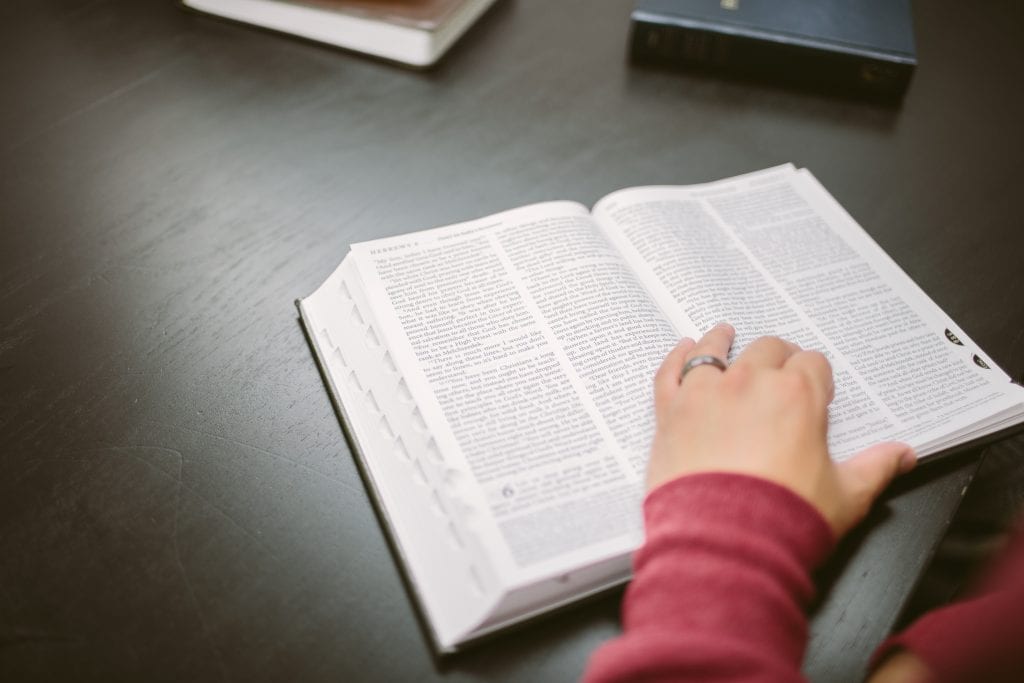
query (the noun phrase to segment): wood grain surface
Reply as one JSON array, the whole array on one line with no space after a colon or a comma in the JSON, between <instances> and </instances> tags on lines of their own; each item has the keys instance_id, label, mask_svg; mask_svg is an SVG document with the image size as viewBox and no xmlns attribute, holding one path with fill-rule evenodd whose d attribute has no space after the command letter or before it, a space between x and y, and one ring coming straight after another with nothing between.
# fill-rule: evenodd
<instances>
[{"instance_id":1,"label":"wood grain surface","mask_svg":"<svg viewBox=\"0 0 1024 683\"><path fill-rule=\"evenodd\" d=\"M0 536L0 680L193 681L565 681L577 679L594 647L617 632L618 594L606 595L437 662L431 654L298 324L292 301L311 292L341 260L349 243L464 220L535 201L566 197L588 203L622 186L706 181L789 161L808 167L903 268L1014 377L1024 376L1024 244L1019 207L1024 186L1021 3L915 2L920 67L902 108L890 108L770 87L636 69L625 63L630 2L505 0L485 16L435 71L422 73L187 12L168 0L12 0L0 6ZM949 522L979 460L977 452L928 465L903 481L822 572L806 671L813 681L857 681L874 646L884 637Z\"/></svg>"}]
</instances>

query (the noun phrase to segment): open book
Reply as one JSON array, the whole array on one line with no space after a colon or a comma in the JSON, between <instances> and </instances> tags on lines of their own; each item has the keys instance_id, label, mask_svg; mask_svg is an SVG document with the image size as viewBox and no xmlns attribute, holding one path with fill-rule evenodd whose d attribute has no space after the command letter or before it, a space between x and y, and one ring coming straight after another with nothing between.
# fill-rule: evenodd
<instances>
[{"instance_id":1,"label":"open book","mask_svg":"<svg viewBox=\"0 0 1024 683\"><path fill-rule=\"evenodd\" d=\"M827 354L833 365L837 395L830 408L830 451L839 460L880 439L904 439L924 458L1024 421L1024 388L1014 384L885 254L807 171L785 166L717 182L684 187L644 187L617 191L601 199L591 211L573 202L544 202L461 224L353 245L341 265L315 293L299 302L301 316L333 397L434 639L441 651L629 579L630 555L642 541L641 508L645 464L654 426L651 387L655 369L681 336L698 337L718 321L730 321L738 331L733 355L758 335L778 335Z\"/></svg>"}]
</instances>

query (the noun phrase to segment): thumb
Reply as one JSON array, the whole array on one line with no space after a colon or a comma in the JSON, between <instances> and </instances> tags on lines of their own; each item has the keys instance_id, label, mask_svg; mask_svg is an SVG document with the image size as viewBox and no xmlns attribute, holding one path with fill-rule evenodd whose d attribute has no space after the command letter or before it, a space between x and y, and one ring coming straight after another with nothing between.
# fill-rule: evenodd
<instances>
[{"instance_id":1,"label":"thumb","mask_svg":"<svg viewBox=\"0 0 1024 683\"><path fill-rule=\"evenodd\" d=\"M863 518L874 501L897 475L910 471L916 465L916 455L909 445L899 442L882 442L866 449L838 465L838 475L840 487L849 507L850 518L845 526L847 530Z\"/></svg>"}]
</instances>

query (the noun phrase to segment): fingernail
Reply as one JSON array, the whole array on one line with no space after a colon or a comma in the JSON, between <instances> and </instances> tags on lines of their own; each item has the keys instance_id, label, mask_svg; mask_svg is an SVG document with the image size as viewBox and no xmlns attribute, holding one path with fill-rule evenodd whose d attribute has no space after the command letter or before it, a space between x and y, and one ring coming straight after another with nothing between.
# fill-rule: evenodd
<instances>
[{"instance_id":1,"label":"fingernail","mask_svg":"<svg viewBox=\"0 0 1024 683\"><path fill-rule=\"evenodd\" d=\"M722 321L717 323L715 327L732 332L736 332L730 323Z\"/></svg>"}]
</instances>

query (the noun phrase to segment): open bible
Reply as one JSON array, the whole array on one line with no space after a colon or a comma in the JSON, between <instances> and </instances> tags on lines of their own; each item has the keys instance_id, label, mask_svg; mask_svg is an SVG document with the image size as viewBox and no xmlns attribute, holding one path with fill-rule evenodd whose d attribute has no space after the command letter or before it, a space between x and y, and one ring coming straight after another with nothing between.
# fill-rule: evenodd
<instances>
[{"instance_id":1,"label":"open bible","mask_svg":"<svg viewBox=\"0 0 1024 683\"><path fill-rule=\"evenodd\" d=\"M840 460L879 440L904 439L925 458L1024 422L1024 388L1015 384L890 259L807 171L787 165L713 183L680 187L642 187L613 192L589 210L571 201L536 204L465 223L357 244L321 288L297 304L306 330L358 461L439 651L451 651L472 639L628 580L631 554L642 541L641 505L645 464L654 427L651 385L655 369L681 336L698 337L718 321L730 321L738 331L733 356L758 335L777 335L826 354L834 368L836 395L829 412L831 454Z\"/></svg>"}]
</instances>

